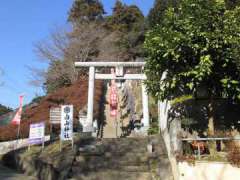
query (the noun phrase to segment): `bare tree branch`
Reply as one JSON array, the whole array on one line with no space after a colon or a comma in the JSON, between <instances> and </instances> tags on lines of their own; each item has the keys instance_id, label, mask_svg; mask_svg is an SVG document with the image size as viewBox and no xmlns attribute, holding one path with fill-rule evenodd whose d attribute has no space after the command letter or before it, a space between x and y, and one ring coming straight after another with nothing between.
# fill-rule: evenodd
<instances>
[{"instance_id":1,"label":"bare tree branch","mask_svg":"<svg viewBox=\"0 0 240 180\"><path fill-rule=\"evenodd\" d=\"M32 79L29 82L30 85L38 87L44 86L43 85L45 81L46 75L46 71L42 69L29 66L26 66L28 70L29 70L31 75L30 79Z\"/></svg>"},{"instance_id":2,"label":"bare tree branch","mask_svg":"<svg viewBox=\"0 0 240 180\"><path fill-rule=\"evenodd\" d=\"M75 25L71 33L61 30L56 31L50 35L49 39L39 42L35 45L35 49L36 53L40 58L44 62L48 62L49 66L48 70L46 71L40 69L32 68L28 68L32 73L32 79L30 83L34 85L40 85L45 82L49 83L58 81L60 79L64 82L68 82L73 83L78 77L78 73L83 74L87 74L86 70L81 70L83 71L77 73L74 66L74 62L79 61L91 61L94 59L96 59L99 54L99 49L101 41L107 34L103 28L96 24L92 23L90 24L80 24L77 26Z\"/></svg>"}]
</instances>

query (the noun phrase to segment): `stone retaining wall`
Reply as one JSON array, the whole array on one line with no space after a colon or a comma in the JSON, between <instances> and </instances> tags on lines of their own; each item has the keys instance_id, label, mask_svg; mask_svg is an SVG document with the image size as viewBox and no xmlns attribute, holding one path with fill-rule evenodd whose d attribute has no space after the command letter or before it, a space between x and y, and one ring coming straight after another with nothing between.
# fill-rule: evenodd
<instances>
[{"instance_id":1,"label":"stone retaining wall","mask_svg":"<svg viewBox=\"0 0 240 180\"><path fill-rule=\"evenodd\" d=\"M24 139L21 139L12 141L2 142L0 144L0 155L2 155L14 150L21 149L19 148L27 147L28 145L28 138ZM45 142L49 141L50 140L50 136L45 136Z\"/></svg>"},{"instance_id":2,"label":"stone retaining wall","mask_svg":"<svg viewBox=\"0 0 240 180\"><path fill-rule=\"evenodd\" d=\"M239 180L240 176L240 168L235 167L229 164L230 163L212 162L196 162L195 165L190 165L186 162L182 162L178 164L179 166L180 176L180 180Z\"/></svg>"}]
</instances>

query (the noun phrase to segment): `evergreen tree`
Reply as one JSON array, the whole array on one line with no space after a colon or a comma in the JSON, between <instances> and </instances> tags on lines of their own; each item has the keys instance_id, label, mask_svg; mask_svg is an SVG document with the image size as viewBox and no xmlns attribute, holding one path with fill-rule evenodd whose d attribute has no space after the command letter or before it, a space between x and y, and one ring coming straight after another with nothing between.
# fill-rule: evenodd
<instances>
[{"instance_id":1,"label":"evergreen tree","mask_svg":"<svg viewBox=\"0 0 240 180\"><path fill-rule=\"evenodd\" d=\"M73 23L78 23L94 21L98 21L103 19L104 11L104 9L102 3L98 0L75 0L70 10L68 20Z\"/></svg>"},{"instance_id":2,"label":"evergreen tree","mask_svg":"<svg viewBox=\"0 0 240 180\"><path fill-rule=\"evenodd\" d=\"M145 46L148 53L148 57L145 71L148 77L147 83L149 91L156 97L162 100L167 99L171 100L178 96L189 94L197 98L199 93L204 91L205 97L209 98L208 111L208 125L209 135L214 135L214 105L215 98L226 98L235 101L239 101L240 97L240 71L239 67L240 47L240 6L228 11L223 0L182 0L177 11L170 8L166 11L165 17L162 23L154 27L148 34L145 42ZM164 72L168 73L164 79L160 78Z\"/></svg>"},{"instance_id":3,"label":"evergreen tree","mask_svg":"<svg viewBox=\"0 0 240 180\"><path fill-rule=\"evenodd\" d=\"M180 0L155 0L154 6L150 11L148 17L148 22L150 27L154 27L155 25L160 24L163 20L165 11L170 7L176 7Z\"/></svg>"},{"instance_id":4,"label":"evergreen tree","mask_svg":"<svg viewBox=\"0 0 240 180\"><path fill-rule=\"evenodd\" d=\"M240 5L240 0L225 0L227 8L230 9L236 8L235 7Z\"/></svg>"},{"instance_id":5,"label":"evergreen tree","mask_svg":"<svg viewBox=\"0 0 240 180\"><path fill-rule=\"evenodd\" d=\"M135 29L138 28L139 24L143 23L144 21L144 16L141 11L137 6L133 5L128 6L120 1L118 1L120 0L116 1L115 6L114 6L112 15L107 18L107 23L108 27L115 31L116 30L123 32L128 32L133 30L137 30Z\"/></svg>"},{"instance_id":6,"label":"evergreen tree","mask_svg":"<svg viewBox=\"0 0 240 180\"><path fill-rule=\"evenodd\" d=\"M120 58L127 61L131 59L133 59L138 56L143 56L143 51L142 46L144 41L145 25L145 19L143 14L139 8L135 5L132 5L128 6L120 1L118 0L115 4L112 15L107 17L106 20L106 28L112 32L118 32L119 40L116 44L119 48L121 52L122 56L118 58Z\"/></svg>"}]
</instances>

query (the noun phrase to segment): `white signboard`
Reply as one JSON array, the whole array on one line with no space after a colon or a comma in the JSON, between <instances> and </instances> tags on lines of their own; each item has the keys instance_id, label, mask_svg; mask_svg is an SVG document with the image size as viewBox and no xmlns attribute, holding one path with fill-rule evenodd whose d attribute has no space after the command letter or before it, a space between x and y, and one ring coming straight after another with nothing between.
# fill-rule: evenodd
<instances>
[{"instance_id":1,"label":"white signboard","mask_svg":"<svg viewBox=\"0 0 240 180\"><path fill-rule=\"evenodd\" d=\"M73 128L73 105L63 105L65 106L61 106L61 140L72 140Z\"/></svg>"},{"instance_id":2,"label":"white signboard","mask_svg":"<svg viewBox=\"0 0 240 180\"><path fill-rule=\"evenodd\" d=\"M40 144L44 142L45 132L45 123L43 122L40 123L30 124L29 139L29 144Z\"/></svg>"},{"instance_id":3,"label":"white signboard","mask_svg":"<svg viewBox=\"0 0 240 180\"><path fill-rule=\"evenodd\" d=\"M51 108L50 111L50 123L53 124L60 124L61 122L61 108L59 107L53 107L55 108Z\"/></svg>"}]
</instances>

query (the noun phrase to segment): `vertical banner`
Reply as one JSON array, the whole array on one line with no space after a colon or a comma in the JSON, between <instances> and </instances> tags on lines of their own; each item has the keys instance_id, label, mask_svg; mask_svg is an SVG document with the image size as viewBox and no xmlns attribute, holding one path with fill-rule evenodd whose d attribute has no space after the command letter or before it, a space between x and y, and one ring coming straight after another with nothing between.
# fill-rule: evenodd
<instances>
[{"instance_id":1,"label":"vertical banner","mask_svg":"<svg viewBox=\"0 0 240 180\"><path fill-rule=\"evenodd\" d=\"M59 107L54 107L50 108L50 124L61 124L61 108Z\"/></svg>"},{"instance_id":2,"label":"vertical banner","mask_svg":"<svg viewBox=\"0 0 240 180\"><path fill-rule=\"evenodd\" d=\"M73 134L72 136L73 132L73 105L64 105L62 106L61 107L61 140L65 141L66 140L72 140L73 138Z\"/></svg>"},{"instance_id":3,"label":"vertical banner","mask_svg":"<svg viewBox=\"0 0 240 180\"><path fill-rule=\"evenodd\" d=\"M110 114L111 116L116 117L117 115L117 94L118 93L114 92L110 94L110 110L111 108Z\"/></svg>"},{"instance_id":4,"label":"vertical banner","mask_svg":"<svg viewBox=\"0 0 240 180\"><path fill-rule=\"evenodd\" d=\"M22 112L23 100L24 96L22 94L19 98L20 103L19 108L11 122L11 124L18 125L20 125L21 118Z\"/></svg>"},{"instance_id":5,"label":"vertical banner","mask_svg":"<svg viewBox=\"0 0 240 180\"><path fill-rule=\"evenodd\" d=\"M29 139L29 144L32 145L39 144L43 144L45 140L44 138L45 136L45 123L43 122L39 123L30 124Z\"/></svg>"},{"instance_id":6,"label":"vertical banner","mask_svg":"<svg viewBox=\"0 0 240 180\"><path fill-rule=\"evenodd\" d=\"M118 102L117 89L115 80L111 80L110 95L110 116L115 117L117 116L117 108ZM113 75L116 76L114 69L111 69L111 74L115 74Z\"/></svg>"}]
</instances>

